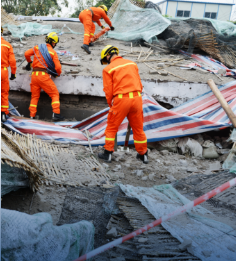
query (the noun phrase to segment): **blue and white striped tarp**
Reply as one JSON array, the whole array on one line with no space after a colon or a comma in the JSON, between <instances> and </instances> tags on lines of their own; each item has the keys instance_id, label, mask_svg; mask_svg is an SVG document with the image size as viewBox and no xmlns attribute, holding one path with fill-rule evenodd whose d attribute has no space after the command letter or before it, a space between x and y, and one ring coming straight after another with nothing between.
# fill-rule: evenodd
<instances>
[{"instance_id":1,"label":"blue and white striped tarp","mask_svg":"<svg viewBox=\"0 0 236 261\"><path fill-rule=\"evenodd\" d=\"M151 97L147 94L142 94L143 106L143 110L144 130L146 134L148 142L159 141L177 137L181 137L205 132L232 126L227 116L212 92L210 91L171 110L167 110L160 105ZM88 141L84 131L87 130L91 133L90 141L92 146L105 145L105 129L107 125L107 116L109 107L99 112L80 122L72 123L70 128L57 125L41 121L22 119L18 117L8 119L5 124L10 128L15 129L23 134L29 133L31 134L35 133L39 138L55 140L65 143L76 143L84 145L88 145ZM232 110L236 113L236 81L231 82L219 87ZM128 123L126 118L120 126L117 134L118 138L118 145L124 145L125 137ZM129 144L133 144L133 133L131 132Z\"/></svg>"}]
</instances>

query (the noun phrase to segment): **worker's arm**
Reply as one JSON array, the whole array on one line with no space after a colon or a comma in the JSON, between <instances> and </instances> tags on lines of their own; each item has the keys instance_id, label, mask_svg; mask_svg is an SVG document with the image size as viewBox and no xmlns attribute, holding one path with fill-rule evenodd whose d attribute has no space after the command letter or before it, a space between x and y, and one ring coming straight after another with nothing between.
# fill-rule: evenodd
<instances>
[{"instance_id":1,"label":"worker's arm","mask_svg":"<svg viewBox=\"0 0 236 261\"><path fill-rule=\"evenodd\" d=\"M25 57L28 63L31 63L32 62L31 57L32 56L34 55L34 52L33 48L30 49L25 52Z\"/></svg>"},{"instance_id":2,"label":"worker's arm","mask_svg":"<svg viewBox=\"0 0 236 261\"><path fill-rule=\"evenodd\" d=\"M102 17L109 26L112 27L112 24L109 18L106 14L105 11L102 10L102 14L101 12Z\"/></svg>"},{"instance_id":3,"label":"worker's arm","mask_svg":"<svg viewBox=\"0 0 236 261\"><path fill-rule=\"evenodd\" d=\"M62 71L61 63L60 62L58 56L56 52L54 52L54 55L51 55L54 63L55 65L55 69L58 75L59 77Z\"/></svg>"},{"instance_id":4,"label":"worker's arm","mask_svg":"<svg viewBox=\"0 0 236 261\"><path fill-rule=\"evenodd\" d=\"M106 72L104 69L103 71L103 86L104 86L103 90L105 93L107 102L110 108L111 107L112 107L113 91L113 85L112 76Z\"/></svg>"},{"instance_id":5,"label":"worker's arm","mask_svg":"<svg viewBox=\"0 0 236 261\"><path fill-rule=\"evenodd\" d=\"M15 56L13 50L12 45L9 50L9 62L11 69L11 74L16 74L16 68L17 70Z\"/></svg>"},{"instance_id":6,"label":"worker's arm","mask_svg":"<svg viewBox=\"0 0 236 261\"><path fill-rule=\"evenodd\" d=\"M96 21L99 26L103 26L102 25L100 21L101 20L98 20Z\"/></svg>"}]
</instances>

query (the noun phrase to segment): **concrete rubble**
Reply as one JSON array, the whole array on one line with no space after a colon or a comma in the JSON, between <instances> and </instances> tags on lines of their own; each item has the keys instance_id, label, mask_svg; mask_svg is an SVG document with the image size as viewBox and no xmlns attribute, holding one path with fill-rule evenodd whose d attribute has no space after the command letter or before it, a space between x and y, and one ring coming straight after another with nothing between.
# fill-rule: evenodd
<instances>
[{"instance_id":1,"label":"concrete rubble","mask_svg":"<svg viewBox=\"0 0 236 261\"><path fill-rule=\"evenodd\" d=\"M95 230L95 247L100 246L145 225L154 220L154 216L137 200L128 197L118 189L118 184L131 185L138 187L151 187L164 184L171 184L191 201L211 189L211 183L221 185L220 180L227 179L234 174L223 171L222 165L229 154L232 146L228 141L231 130L227 129L157 142L148 143L149 164L146 165L136 159L136 152L133 145L126 151L121 145L112 155L112 163L99 162L109 178L109 184L100 180L95 180L92 172L87 173L85 168L78 165L78 161L81 157L88 158L91 153L90 149L79 145L55 143L58 148L66 148L69 152L54 154L59 159L58 167L76 181L76 186L62 185L55 183L42 184L37 192L33 193L29 188L24 188L8 193L2 197L2 208L23 212L31 215L37 213L46 212L51 215L54 225L70 224L84 219L93 223ZM75 63L76 67L64 65L61 77L54 80L60 93L62 114L66 115L66 120L77 121L88 117L98 111L107 107L105 96L102 89L102 73L103 67L99 62L101 49L108 44L118 47L120 51L120 55L137 63L145 91L157 100L160 104L168 109L175 107L210 90L206 82L210 77L218 86L232 81L232 77L223 77L226 71L222 70L218 72L221 77L200 68L186 69L181 69L182 66L194 63L194 59L169 51L164 52L153 49L146 62L142 61L149 53L151 47L138 45L130 47L130 42L125 42L103 37L97 41L91 49L93 55L89 56L80 49L83 41L82 35L65 33L59 36L60 42L55 50L67 50L79 58L73 61L71 56L58 56L62 62ZM99 256L93 259L99 261L151 260L162 261L166 256L171 260L201 260L192 253L192 241L184 238L182 243L161 226L159 226ZM11 83L10 100L22 114L28 117L28 107L30 99L30 81L29 72L24 71L25 61L17 70L17 80ZM225 195L216 199L217 203L205 202L203 206L215 215L215 220L236 228L235 217L236 205L234 189L227 204ZM12 37L9 31L4 30L4 38L12 44L18 65L24 58L24 52L37 44L44 42L44 36L23 37L21 42L18 38ZM42 93L39 105L39 118L47 120L51 117L51 109L48 97ZM54 29L61 29L65 22L53 21L43 21L39 19L35 22L45 25L50 23ZM66 22L67 26L75 32L83 32L83 24L72 22ZM103 151L103 146L92 147L94 156ZM165 32L164 37L171 42L171 27ZM207 258L211 256L211 250L201 252ZM146 54L139 59L141 48ZM229 251L235 251L235 246L229 246ZM166 45L166 41L160 40L162 47ZM173 22L172 27L178 32ZM28 17L25 22L33 19Z\"/></svg>"}]
</instances>

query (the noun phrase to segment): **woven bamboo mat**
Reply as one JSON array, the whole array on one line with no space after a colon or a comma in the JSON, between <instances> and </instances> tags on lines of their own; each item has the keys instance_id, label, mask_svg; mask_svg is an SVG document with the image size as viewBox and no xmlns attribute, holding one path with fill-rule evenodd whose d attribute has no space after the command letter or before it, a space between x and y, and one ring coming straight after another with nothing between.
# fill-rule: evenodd
<instances>
[{"instance_id":1,"label":"woven bamboo mat","mask_svg":"<svg viewBox=\"0 0 236 261\"><path fill-rule=\"evenodd\" d=\"M22 136L18 134L10 132L2 128L1 131L1 159L2 163L6 163L11 166L23 168L25 169L30 180L30 185L33 191L37 190L41 184L52 185L52 183L75 186L91 186L110 185L109 181L110 177L109 176L94 155L90 153L81 154L67 148L63 148L57 145L53 145L36 138L36 136L28 134L29 135Z\"/></svg>"}]
</instances>

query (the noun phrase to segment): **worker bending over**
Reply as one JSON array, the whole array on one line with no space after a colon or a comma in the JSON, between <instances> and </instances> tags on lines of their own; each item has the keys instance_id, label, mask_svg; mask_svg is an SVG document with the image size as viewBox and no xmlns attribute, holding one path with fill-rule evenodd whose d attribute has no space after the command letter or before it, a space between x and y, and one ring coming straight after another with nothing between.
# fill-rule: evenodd
<instances>
[{"instance_id":1,"label":"worker bending over","mask_svg":"<svg viewBox=\"0 0 236 261\"><path fill-rule=\"evenodd\" d=\"M9 92L10 86L9 88L8 70L9 65L11 68L11 75L10 80L14 80L16 77L16 68L17 70L15 57L12 46L9 42L5 41L3 37L1 37L1 121L4 122L7 120L5 116L9 114L8 108L9 108L8 96L9 98ZM3 33L3 29L1 26L1 33Z\"/></svg>"},{"instance_id":2,"label":"worker bending over","mask_svg":"<svg viewBox=\"0 0 236 261\"><path fill-rule=\"evenodd\" d=\"M138 153L136 158L141 160L145 163L148 163L147 139L143 129L143 114L141 93L143 88L136 63L118 56L119 52L118 48L108 45L101 51L101 64L110 64L103 69L103 84L107 102L110 108L107 120L107 126L105 132L105 149L103 153L99 153L98 157L108 162L111 162L111 156L114 150L115 137L119 127L126 116L133 131L133 135L135 148Z\"/></svg>"},{"instance_id":3,"label":"worker bending over","mask_svg":"<svg viewBox=\"0 0 236 261\"><path fill-rule=\"evenodd\" d=\"M28 63L26 67L26 70L30 71L32 66L33 70L31 80L31 100L29 109L31 118L35 118L37 110L37 106L40 96L41 88L52 98L52 104L51 102L53 112L52 119L58 121L65 119L60 115L60 108L59 93L55 84L51 79L51 75L55 77L60 76L61 72L61 65L59 61L57 53L53 49L59 41L58 35L54 32L50 32L45 38L46 44L37 45L30 49L25 52L25 57ZM34 56L33 63L31 62L31 56Z\"/></svg>"},{"instance_id":4,"label":"worker bending over","mask_svg":"<svg viewBox=\"0 0 236 261\"><path fill-rule=\"evenodd\" d=\"M80 47L83 49L89 54L92 52L89 50L89 46L94 46L92 45L94 44L90 43L91 39L94 35L95 29L95 24L92 22L96 22L103 30L105 28L101 23L99 19L103 18L108 25L110 26L111 30L114 30L114 27L113 27L111 22L107 15L107 11L108 11L107 7L104 5L102 5L98 7L91 7L80 12L79 19L84 26L84 38L83 45Z\"/></svg>"}]
</instances>

